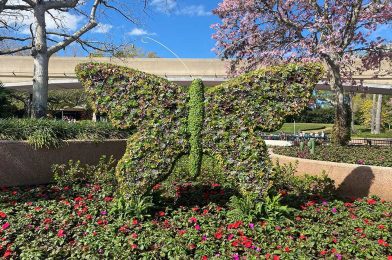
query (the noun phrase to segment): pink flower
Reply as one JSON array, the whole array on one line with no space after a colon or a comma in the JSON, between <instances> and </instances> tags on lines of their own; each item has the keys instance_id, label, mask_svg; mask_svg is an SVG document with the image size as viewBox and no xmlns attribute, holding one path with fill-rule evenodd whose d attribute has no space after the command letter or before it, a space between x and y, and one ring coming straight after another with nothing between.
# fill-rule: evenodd
<instances>
[{"instance_id":1,"label":"pink flower","mask_svg":"<svg viewBox=\"0 0 392 260\"><path fill-rule=\"evenodd\" d=\"M65 235L64 230L62 229L60 229L57 234L58 237L64 237Z\"/></svg>"},{"instance_id":2,"label":"pink flower","mask_svg":"<svg viewBox=\"0 0 392 260\"><path fill-rule=\"evenodd\" d=\"M10 226L10 225L7 221L6 223L2 225L2 229L5 230L9 228Z\"/></svg>"},{"instance_id":3,"label":"pink flower","mask_svg":"<svg viewBox=\"0 0 392 260\"><path fill-rule=\"evenodd\" d=\"M197 226L196 224L195 229L199 231L200 230L200 226L198 224Z\"/></svg>"}]
</instances>

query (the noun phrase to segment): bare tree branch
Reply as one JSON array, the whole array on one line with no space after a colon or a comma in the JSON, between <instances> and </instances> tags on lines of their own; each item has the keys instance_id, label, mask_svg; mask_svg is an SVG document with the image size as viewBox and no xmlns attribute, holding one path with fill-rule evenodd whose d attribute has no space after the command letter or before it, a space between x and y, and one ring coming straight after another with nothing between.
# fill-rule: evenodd
<instances>
[{"instance_id":1,"label":"bare tree branch","mask_svg":"<svg viewBox=\"0 0 392 260\"><path fill-rule=\"evenodd\" d=\"M22 51L29 50L33 47L30 46L24 46L16 49L8 50L3 50L5 51L0 50L0 55L7 55L17 53Z\"/></svg>"},{"instance_id":2,"label":"bare tree branch","mask_svg":"<svg viewBox=\"0 0 392 260\"><path fill-rule=\"evenodd\" d=\"M79 0L52 0L48 1L45 1L43 4L45 9L47 10L52 9L69 8L74 8L78 4Z\"/></svg>"},{"instance_id":3,"label":"bare tree branch","mask_svg":"<svg viewBox=\"0 0 392 260\"><path fill-rule=\"evenodd\" d=\"M63 41L53 46L48 49L48 55L50 56L54 53L64 48L73 42L77 39L78 39L86 33L98 25L98 24L95 19L96 17L96 13L98 6L101 2L101 0L95 0L90 13L89 21L79 30L72 35L72 36L68 37Z\"/></svg>"}]
</instances>

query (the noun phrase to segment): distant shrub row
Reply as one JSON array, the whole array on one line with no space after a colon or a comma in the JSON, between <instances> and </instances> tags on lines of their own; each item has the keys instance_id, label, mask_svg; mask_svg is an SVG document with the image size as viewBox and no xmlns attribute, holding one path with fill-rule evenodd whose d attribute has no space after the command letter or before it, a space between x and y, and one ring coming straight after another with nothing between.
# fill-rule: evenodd
<instances>
[{"instance_id":1,"label":"distant shrub row","mask_svg":"<svg viewBox=\"0 0 392 260\"><path fill-rule=\"evenodd\" d=\"M114 127L109 123L103 122L81 121L73 123L59 120L37 119L0 119L0 140L27 140L35 149L46 148L59 147L64 140L69 140L73 139L82 140L89 140L100 141L106 139L121 139L129 137L130 132L125 130L120 130Z\"/></svg>"},{"instance_id":2,"label":"distant shrub row","mask_svg":"<svg viewBox=\"0 0 392 260\"><path fill-rule=\"evenodd\" d=\"M302 158L316 160L356 164L369 165L388 167L392 167L392 151L391 147L363 146L349 146L345 147L331 146L317 146L314 154L310 154L307 150L301 151L299 147L278 147L274 148L274 152L278 154L289 156Z\"/></svg>"}]
</instances>

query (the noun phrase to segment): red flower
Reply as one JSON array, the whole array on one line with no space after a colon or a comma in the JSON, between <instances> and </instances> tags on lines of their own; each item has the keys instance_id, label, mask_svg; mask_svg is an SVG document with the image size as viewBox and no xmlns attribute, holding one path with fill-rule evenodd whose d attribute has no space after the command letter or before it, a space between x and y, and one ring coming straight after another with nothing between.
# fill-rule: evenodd
<instances>
[{"instance_id":1,"label":"red flower","mask_svg":"<svg viewBox=\"0 0 392 260\"><path fill-rule=\"evenodd\" d=\"M137 233L132 233L131 237L134 239L137 239L138 237Z\"/></svg>"},{"instance_id":2,"label":"red flower","mask_svg":"<svg viewBox=\"0 0 392 260\"><path fill-rule=\"evenodd\" d=\"M221 239L222 237L222 233L219 231L214 234L214 235L216 239Z\"/></svg>"},{"instance_id":3,"label":"red flower","mask_svg":"<svg viewBox=\"0 0 392 260\"><path fill-rule=\"evenodd\" d=\"M152 189L155 191L160 189L161 185L162 184L157 183L159 184L156 184L155 187L154 185Z\"/></svg>"},{"instance_id":4,"label":"red flower","mask_svg":"<svg viewBox=\"0 0 392 260\"><path fill-rule=\"evenodd\" d=\"M191 217L191 219L190 217L188 221L191 223L196 223L197 221L198 220L194 217Z\"/></svg>"},{"instance_id":5,"label":"red flower","mask_svg":"<svg viewBox=\"0 0 392 260\"><path fill-rule=\"evenodd\" d=\"M240 244L238 240L233 241L231 244L233 247L236 247Z\"/></svg>"},{"instance_id":6,"label":"red flower","mask_svg":"<svg viewBox=\"0 0 392 260\"><path fill-rule=\"evenodd\" d=\"M105 202L109 202L113 200L113 198L111 197L105 197L104 200Z\"/></svg>"},{"instance_id":7,"label":"red flower","mask_svg":"<svg viewBox=\"0 0 392 260\"><path fill-rule=\"evenodd\" d=\"M137 249L138 246L136 244L132 244L131 247L133 249Z\"/></svg>"},{"instance_id":8,"label":"red flower","mask_svg":"<svg viewBox=\"0 0 392 260\"><path fill-rule=\"evenodd\" d=\"M205 255L203 255L201 259L204 260L208 260L208 257Z\"/></svg>"},{"instance_id":9,"label":"red flower","mask_svg":"<svg viewBox=\"0 0 392 260\"><path fill-rule=\"evenodd\" d=\"M326 250L322 250L321 252L320 250L320 255L324 256L325 254L326 256L327 252Z\"/></svg>"},{"instance_id":10,"label":"red flower","mask_svg":"<svg viewBox=\"0 0 392 260\"><path fill-rule=\"evenodd\" d=\"M279 260L280 258L280 256L274 255L273 258L273 260Z\"/></svg>"},{"instance_id":11,"label":"red flower","mask_svg":"<svg viewBox=\"0 0 392 260\"><path fill-rule=\"evenodd\" d=\"M181 237L183 235L188 231L184 230L179 230L178 233Z\"/></svg>"},{"instance_id":12,"label":"red flower","mask_svg":"<svg viewBox=\"0 0 392 260\"><path fill-rule=\"evenodd\" d=\"M392 255L391 255L387 257L387 260L392 260Z\"/></svg>"},{"instance_id":13,"label":"red flower","mask_svg":"<svg viewBox=\"0 0 392 260\"><path fill-rule=\"evenodd\" d=\"M109 222L107 220L103 219L98 219L97 224L100 225L105 225Z\"/></svg>"},{"instance_id":14,"label":"red flower","mask_svg":"<svg viewBox=\"0 0 392 260\"><path fill-rule=\"evenodd\" d=\"M45 218L43 222L44 224L48 224L52 223L52 219L50 218Z\"/></svg>"},{"instance_id":15,"label":"red flower","mask_svg":"<svg viewBox=\"0 0 392 260\"><path fill-rule=\"evenodd\" d=\"M235 229L239 228L242 224L242 221L237 221L233 223L228 225L228 229Z\"/></svg>"},{"instance_id":16,"label":"red flower","mask_svg":"<svg viewBox=\"0 0 392 260\"><path fill-rule=\"evenodd\" d=\"M0 218L4 218L3 219L7 217L6 213L5 213L1 211L0 212Z\"/></svg>"},{"instance_id":17,"label":"red flower","mask_svg":"<svg viewBox=\"0 0 392 260\"><path fill-rule=\"evenodd\" d=\"M3 257L3 258L7 258L7 257L11 256L12 252L11 250L7 249L4 254Z\"/></svg>"},{"instance_id":18,"label":"red flower","mask_svg":"<svg viewBox=\"0 0 392 260\"><path fill-rule=\"evenodd\" d=\"M137 219L133 219L132 223L133 225L137 225L138 224L138 220Z\"/></svg>"},{"instance_id":19,"label":"red flower","mask_svg":"<svg viewBox=\"0 0 392 260\"><path fill-rule=\"evenodd\" d=\"M289 247L285 247L284 250L286 252L290 252L291 251Z\"/></svg>"},{"instance_id":20,"label":"red flower","mask_svg":"<svg viewBox=\"0 0 392 260\"><path fill-rule=\"evenodd\" d=\"M383 246L388 247L389 245L387 242L382 239L379 239L378 242L379 245Z\"/></svg>"},{"instance_id":21,"label":"red flower","mask_svg":"<svg viewBox=\"0 0 392 260\"><path fill-rule=\"evenodd\" d=\"M165 212L161 211L157 214L162 217L165 216Z\"/></svg>"},{"instance_id":22,"label":"red flower","mask_svg":"<svg viewBox=\"0 0 392 260\"><path fill-rule=\"evenodd\" d=\"M377 201L373 199L368 199L367 202L369 205L373 205L377 203Z\"/></svg>"},{"instance_id":23,"label":"red flower","mask_svg":"<svg viewBox=\"0 0 392 260\"><path fill-rule=\"evenodd\" d=\"M380 229L384 229L386 227L383 225L379 225L378 228Z\"/></svg>"},{"instance_id":24,"label":"red flower","mask_svg":"<svg viewBox=\"0 0 392 260\"><path fill-rule=\"evenodd\" d=\"M62 229L60 229L57 234L58 237L64 237L65 235L64 230Z\"/></svg>"}]
</instances>

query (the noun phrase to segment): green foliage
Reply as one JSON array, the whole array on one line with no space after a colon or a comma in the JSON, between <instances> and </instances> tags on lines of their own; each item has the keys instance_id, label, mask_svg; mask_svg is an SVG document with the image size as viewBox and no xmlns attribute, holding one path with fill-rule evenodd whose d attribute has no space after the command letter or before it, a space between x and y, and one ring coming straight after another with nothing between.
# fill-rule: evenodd
<instances>
[{"instance_id":1,"label":"green foliage","mask_svg":"<svg viewBox=\"0 0 392 260\"><path fill-rule=\"evenodd\" d=\"M200 171L202 162L202 158L203 154L202 147L201 135L203 126L204 118L204 86L202 80L196 80L192 82L189 90L189 94L190 98L189 103L188 127L190 135L189 141L190 145L189 164L189 172L192 177L196 177L200 175Z\"/></svg>"},{"instance_id":2,"label":"green foliage","mask_svg":"<svg viewBox=\"0 0 392 260\"><path fill-rule=\"evenodd\" d=\"M124 197L120 196L116 198L111 206L109 213L117 216L121 219L130 219L132 218L143 219L150 216L149 212L154 205L152 202L152 197L139 195L128 200Z\"/></svg>"},{"instance_id":3,"label":"green foliage","mask_svg":"<svg viewBox=\"0 0 392 260\"><path fill-rule=\"evenodd\" d=\"M7 89L4 88L1 82L0 83L0 118L7 118L15 116L18 110L17 106L13 103L13 96L11 91Z\"/></svg>"},{"instance_id":4,"label":"green foliage","mask_svg":"<svg viewBox=\"0 0 392 260\"><path fill-rule=\"evenodd\" d=\"M98 111L107 113L111 121L117 126L124 128L136 128L136 133L129 138L126 153L117 167L117 175L123 195L129 198L141 194L147 194L157 184L168 178L180 157L190 153L188 113L191 107L200 112L199 102L189 104L189 94L185 89L162 78L131 69L108 64L86 63L77 66L76 73L91 98L93 106ZM270 165L267 148L257 132L277 129L283 124L285 116L297 114L306 106L315 85L322 76L322 66L318 64L288 64L290 65L272 67L252 72L231 80L219 86L208 89L205 93L205 117L202 134L203 153L213 157L227 177L227 181L235 184L243 195L254 191L261 195L267 184L266 176ZM192 159L192 164L201 161Z\"/></svg>"},{"instance_id":5,"label":"green foliage","mask_svg":"<svg viewBox=\"0 0 392 260\"><path fill-rule=\"evenodd\" d=\"M100 141L106 139L122 139L128 137L130 131L119 130L108 123L100 122L82 121L71 123L59 120L35 119L0 119L0 140L27 140L35 149L46 148L55 148L60 146L64 140L76 139L81 140L89 140Z\"/></svg>"},{"instance_id":6,"label":"green foliage","mask_svg":"<svg viewBox=\"0 0 392 260\"><path fill-rule=\"evenodd\" d=\"M392 167L392 150L390 147L374 146L349 146L345 147L325 146L318 146L314 154L313 155L306 151L302 151L297 147L275 147L274 150L275 153L294 157L298 157L307 159L327 161L336 162L358 164L379 166L388 167Z\"/></svg>"},{"instance_id":7,"label":"green foliage","mask_svg":"<svg viewBox=\"0 0 392 260\"><path fill-rule=\"evenodd\" d=\"M271 184L270 194L280 194L284 195L283 200L285 203L290 202L291 205L297 206L315 195L319 196L325 199L330 199L334 197L336 189L335 188L334 181L325 174L321 176L313 176L309 175L299 176L295 176L297 165L287 164L280 164L278 160L274 164L270 178Z\"/></svg>"},{"instance_id":8,"label":"green foliage","mask_svg":"<svg viewBox=\"0 0 392 260\"><path fill-rule=\"evenodd\" d=\"M102 156L99 161L98 164L94 165L83 164L79 161L75 162L71 160L66 164L56 164L52 166L52 170L55 182L61 186L71 185L77 183L82 183L93 182L99 184L112 185L116 185L115 173L115 169L116 161L111 157Z\"/></svg>"},{"instance_id":9,"label":"green foliage","mask_svg":"<svg viewBox=\"0 0 392 260\"><path fill-rule=\"evenodd\" d=\"M287 217L290 212L288 207L280 204L281 196L279 194L272 197L266 196L262 201L258 200L258 194L254 194L252 195L248 195L244 197L239 197L233 196L230 200L228 205L230 209L227 214L228 218L232 221L236 221L240 220L246 222L251 222L261 220L266 220L270 222L275 222Z\"/></svg>"},{"instance_id":10,"label":"green foliage","mask_svg":"<svg viewBox=\"0 0 392 260\"><path fill-rule=\"evenodd\" d=\"M54 133L53 129L47 128L40 128L42 129L38 129L31 133L32 134L28 136L27 142L36 149L47 148L47 149L52 148L58 148L61 144L61 139L58 139L55 132Z\"/></svg>"}]
</instances>

